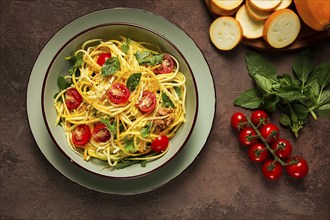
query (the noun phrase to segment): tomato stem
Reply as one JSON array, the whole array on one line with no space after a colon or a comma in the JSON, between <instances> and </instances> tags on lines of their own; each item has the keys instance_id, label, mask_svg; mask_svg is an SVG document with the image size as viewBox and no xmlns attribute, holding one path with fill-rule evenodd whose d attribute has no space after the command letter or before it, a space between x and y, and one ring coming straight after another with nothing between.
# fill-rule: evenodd
<instances>
[{"instance_id":1,"label":"tomato stem","mask_svg":"<svg viewBox=\"0 0 330 220\"><path fill-rule=\"evenodd\" d=\"M250 119L247 118L248 122L249 125L253 128L257 135L257 136L263 143L271 154L273 155L274 159L274 164L277 161L279 163L283 166L286 166L290 164L292 162L286 163L283 161L275 154L276 150L276 149L274 150L271 148L265 138L263 138L263 137L260 133L257 127L252 123ZM271 137L276 136L276 133L271 135L267 138L273 138Z\"/></svg>"}]
</instances>

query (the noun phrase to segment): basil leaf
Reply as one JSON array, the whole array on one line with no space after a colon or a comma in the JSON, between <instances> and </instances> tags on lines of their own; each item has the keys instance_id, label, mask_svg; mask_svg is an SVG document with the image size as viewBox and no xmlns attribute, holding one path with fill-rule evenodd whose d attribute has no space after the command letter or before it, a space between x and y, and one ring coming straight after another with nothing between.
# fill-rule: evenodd
<instances>
[{"instance_id":1,"label":"basil leaf","mask_svg":"<svg viewBox=\"0 0 330 220\"><path fill-rule=\"evenodd\" d=\"M154 65L156 65L162 63L162 62L164 59L164 54L155 54L154 57L154 63L155 61Z\"/></svg>"},{"instance_id":2,"label":"basil leaf","mask_svg":"<svg viewBox=\"0 0 330 220\"><path fill-rule=\"evenodd\" d=\"M277 105L280 101L280 98L278 96L274 95L270 95L270 96L265 97L263 101L264 103L262 105L262 109L263 109L268 112L272 113L276 112Z\"/></svg>"},{"instance_id":3,"label":"basil leaf","mask_svg":"<svg viewBox=\"0 0 330 220\"><path fill-rule=\"evenodd\" d=\"M261 94L260 93L257 89L250 89L252 90L248 90L243 93L234 101L234 105L235 105L250 109L255 109L260 107L262 103L263 99Z\"/></svg>"},{"instance_id":4,"label":"basil leaf","mask_svg":"<svg viewBox=\"0 0 330 220\"><path fill-rule=\"evenodd\" d=\"M326 104L330 103L330 90L326 90L322 92L319 100L319 104L320 106Z\"/></svg>"},{"instance_id":5,"label":"basil leaf","mask_svg":"<svg viewBox=\"0 0 330 220\"><path fill-rule=\"evenodd\" d=\"M130 39L131 38L127 38L125 43L123 45L122 43L121 50L126 54L127 54L129 49Z\"/></svg>"},{"instance_id":6,"label":"basil leaf","mask_svg":"<svg viewBox=\"0 0 330 220\"><path fill-rule=\"evenodd\" d=\"M317 112L320 117L330 117L330 109L326 109L328 110L320 110Z\"/></svg>"},{"instance_id":7,"label":"basil leaf","mask_svg":"<svg viewBox=\"0 0 330 220\"><path fill-rule=\"evenodd\" d=\"M137 51L135 55L137 60L139 64L142 63L142 62L147 60L150 55L151 57L151 52L149 51Z\"/></svg>"},{"instance_id":8,"label":"basil leaf","mask_svg":"<svg viewBox=\"0 0 330 220\"><path fill-rule=\"evenodd\" d=\"M101 70L101 74L104 76L109 76L114 74L118 71L120 67L120 63L118 57L112 57L108 59L107 59L105 63L103 65Z\"/></svg>"},{"instance_id":9,"label":"basil leaf","mask_svg":"<svg viewBox=\"0 0 330 220\"><path fill-rule=\"evenodd\" d=\"M256 83L263 92L270 94L272 93L272 81L269 79L261 75L257 74L254 77Z\"/></svg>"},{"instance_id":10,"label":"basil leaf","mask_svg":"<svg viewBox=\"0 0 330 220\"><path fill-rule=\"evenodd\" d=\"M164 57L164 55L162 54L153 54L152 52L148 51L138 51L135 55L137 60L139 64L149 64L153 66L159 64L163 61Z\"/></svg>"},{"instance_id":11,"label":"basil leaf","mask_svg":"<svg viewBox=\"0 0 330 220\"><path fill-rule=\"evenodd\" d=\"M126 136L124 139L124 146L126 150L130 152L134 152L135 151L134 140L129 138Z\"/></svg>"},{"instance_id":12,"label":"basil leaf","mask_svg":"<svg viewBox=\"0 0 330 220\"><path fill-rule=\"evenodd\" d=\"M308 113L309 113L307 108L304 105L300 104L296 103L298 104L293 104L292 107L296 115L298 120L302 120L303 121L307 119Z\"/></svg>"},{"instance_id":13,"label":"basil leaf","mask_svg":"<svg viewBox=\"0 0 330 220\"><path fill-rule=\"evenodd\" d=\"M328 63L321 64L315 68L315 69L311 75L310 80L311 81L313 81L315 79L317 79L320 85L321 89L321 91L329 85L330 81L330 62L326 62Z\"/></svg>"},{"instance_id":14,"label":"basil leaf","mask_svg":"<svg viewBox=\"0 0 330 220\"><path fill-rule=\"evenodd\" d=\"M247 51L247 53L245 59L245 60L249 74L253 79L254 77L254 76L258 74L267 78L275 80L277 71L275 67L269 62L265 59L259 54L255 52L251 51Z\"/></svg>"},{"instance_id":15,"label":"basil leaf","mask_svg":"<svg viewBox=\"0 0 330 220\"><path fill-rule=\"evenodd\" d=\"M328 104L325 104L319 107L319 110L329 110L330 108L330 103L326 103Z\"/></svg>"},{"instance_id":16,"label":"basil leaf","mask_svg":"<svg viewBox=\"0 0 330 220\"><path fill-rule=\"evenodd\" d=\"M64 76L59 76L57 80L57 84L60 90L63 90L69 87L70 87L71 83L66 80Z\"/></svg>"},{"instance_id":17,"label":"basil leaf","mask_svg":"<svg viewBox=\"0 0 330 220\"><path fill-rule=\"evenodd\" d=\"M170 98L163 92L162 95L162 106L166 107L166 108L168 107L172 107L173 109L174 105Z\"/></svg>"},{"instance_id":18,"label":"basil leaf","mask_svg":"<svg viewBox=\"0 0 330 220\"><path fill-rule=\"evenodd\" d=\"M78 53L77 55L69 56L70 57L65 57L65 60L67 60L71 63L72 67L69 70L70 75L76 74L75 75L77 78L80 74L79 68L82 64L83 58L83 53Z\"/></svg>"},{"instance_id":19,"label":"basil leaf","mask_svg":"<svg viewBox=\"0 0 330 220\"><path fill-rule=\"evenodd\" d=\"M294 60L293 65L293 70L297 78L298 79L302 82L303 88L307 81L308 77L313 70L314 68L312 57L311 53L309 49L306 49L304 50L298 54Z\"/></svg>"},{"instance_id":20,"label":"basil leaf","mask_svg":"<svg viewBox=\"0 0 330 220\"><path fill-rule=\"evenodd\" d=\"M300 101L302 102L309 98L308 97L302 93L301 94L300 90L294 87L286 87L279 89L276 94L280 97L290 102L295 101Z\"/></svg>"},{"instance_id":21,"label":"basil leaf","mask_svg":"<svg viewBox=\"0 0 330 220\"><path fill-rule=\"evenodd\" d=\"M320 97L319 101L319 105L318 112L319 116L324 117L330 117L330 90L327 90L323 91Z\"/></svg>"},{"instance_id":22,"label":"basil leaf","mask_svg":"<svg viewBox=\"0 0 330 220\"><path fill-rule=\"evenodd\" d=\"M290 126L291 124L291 119L290 118L287 114L283 113L282 113L280 117L280 123L285 126Z\"/></svg>"},{"instance_id":23,"label":"basil leaf","mask_svg":"<svg viewBox=\"0 0 330 220\"><path fill-rule=\"evenodd\" d=\"M58 93L55 93L53 97L54 99L58 96L60 92L56 92ZM62 102L62 99L60 97L59 101Z\"/></svg>"},{"instance_id":24,"label":"basil leaf","mask_svg":"<svg viewBox=\"0 0 330 220\"><path fill-rule=\"evenodd\" d=\"M317 113L318 113L319 116L324 117L330 117L330 103L327 103L327 104L320 106Z\"/></svg>"},{"instance_id":25,"label":"basil leaf","mask_svg":"<svg viewBox=\"0 0 330 220\"><path fill-rule=\"evenodd\" d=\"M135 90L140 81L140 80L142 73L135 73L131 75L130 75L126 83L126 86L131 92Z\"/></svg>"}]
</instances>

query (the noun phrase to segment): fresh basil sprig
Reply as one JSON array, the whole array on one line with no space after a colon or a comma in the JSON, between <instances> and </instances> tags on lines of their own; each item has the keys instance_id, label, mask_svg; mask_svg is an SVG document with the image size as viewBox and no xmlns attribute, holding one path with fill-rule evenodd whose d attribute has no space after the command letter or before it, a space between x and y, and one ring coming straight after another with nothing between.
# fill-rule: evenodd
<instances>
[{"instance_id":1,"label":"fresh basil sprig","mask_svg":"<svg viewBox=\"0 0 330 220\"><path fill-rule=\"evenodd\" d=\"M262 108L267 111L272 112L279 110L283 113L280 118L280 123L285 126L289 126L297 138L299 130L307 123L308 115L311 114L315 120L319 117L330 117L330 90L327 88L330 82L330 62L323 63L319 65L315 66L312 59L312 55L310 49L303 49L295 58L292 66L293 74L286 74L278 75L275 67L258 53L252 51L248 51L245 59L249 75L255 81L256 88L250 89L241 94L234 102L235 105L250 109Z\"/></svg>"}]
</instances>

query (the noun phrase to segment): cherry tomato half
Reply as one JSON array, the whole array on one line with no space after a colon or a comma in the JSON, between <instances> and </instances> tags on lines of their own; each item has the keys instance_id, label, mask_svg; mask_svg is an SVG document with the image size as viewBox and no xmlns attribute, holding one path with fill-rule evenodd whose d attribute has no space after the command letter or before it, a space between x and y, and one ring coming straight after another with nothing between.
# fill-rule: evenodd
<instances>
[{"instance_id":1,"label":"cherry tomato half","mask_svg":"<svg viewBox=\"0 0 330 220\"><path fill-rule=\"evenodd\" d=\"M167 136L165 135L161 135L163 136L160 136L156 138L152 141L151 146L152 150L156 152L164 152L167 148L169 145L169 140Z\"/></svg>"},{"instance_id":2,"label":"cherry tomato half","mask_svg":"<svg viewBox=\"0 0 330 220\"><path fill-rule=\"evenodd\" d=\"M305 177L308 172L309 168L308 164L306 161L306 160L299 156L293 156L295 157L290 157L286 162L296 161L296 163L294 164L288 165L285 167L288 174L290 176L294 178L301 178Z\"/></svg>"},{"instance_id":3,"label":"cherry tomato half","mask_svg":"<svg viewBox=\"0 0 330 220\"><path fill-rule=\"evenodd\" d=\"M271 159L264 162L264 163L262 167L262 172L265 178L269 180L274 181L280 178L282 174L282 166L277 162L273 162L275 161Z\"/></svg>"},{"instance_id":4,"label":"cherry tomato half","mask_svg":"<svg viewBox=\"0 0 330 220\"><path fill-rule=\"evenodd\" d=\"M150 112L154 110L156 106L156 102L157 102L155 94L148 91L144 91L137 105L139 105L138 106L142 112L146 113Z\"/></svg>"},{"instance_id":5,"label":"cherry tomato half","mask_svg":"<svg viewBox=\"0 0 330 220\"><path fill-rule=\"evenodd\" d=\"M161 64L161 67L157 69L155 69L155 72L158 73L162 74L167 73L169 73L173 71L174 63L174 62L170 55L166 54L164 54L164 58Z\"/></svg>"},{"instance_id":6,"label":"cherry tomato half","mask_svg":"<svg viewBox=\"0 0 330 220\"><path fill-rule=\"evenodd\" d=\"M292 147L291 143L287 140L285 139L281 139L281 138L279 139L271 145L271 147L273 150L277 150L275 152L276 155L282 159L286 158L290 156L292 152Z\"/></svg>"},{"instance_id":7,"label":"cherry tomato half","mask_svg":"<svg viewBox=\"0 0 330 220\"><path fill-rule=\"evenodd\" d=\"M107 59L111 58L111 53L103 53L101 54L100 54L97 60L97 64L101 66L103 66L103 65L106 61Z\"/></svg>"},{"instance_id":8,"label":"cherry tomato half","mask_svg":"<svg viewBox=\"0 0 330 220\"><path fill-rule=\"evenodd\" d=\"M268 151L265 145L261 143L254 143L248 150L248 155L251 161L256 162L263 162L268 156Z\"/></svg>"},{"instance_id":9,"label":"cherry tomato half","mask_svg":"<svg viewBox=\"0 0 330 220\"><path fill-rule=\"evenodd\" d=\"M89 127L85 124L80 124L82 125L78 125L72 132L72 141L75 146L79 147L83 146L88 143L91 137L91 132Z\"/></svg>"},{"instance_id":10,"label":"cherry tomato half","mask_svg":"<svg viewBox=\"0 0 330 220\"><path fill-rule=\"evenodd\" d=\"M120 83L116 83L111 86L112 87L108 90L107 94L110 101L115 104L122 104L127 102L129 98L130 94L130 92L128 88L124 85Z\"/></svg>"},{"instance_id":11,"label":"cherry tomato half","mask_svg":"<svg viewBox=\"0 0 330 220\"><path fill-rule=\"evenodd\" d=\"M95 126L94 126L92 134L92 139L97 142L102 142L102 143L106 142L110 139L111 135L107 127L104 123L100 123Z\"/></svg>"},{"instance_id":12,"label":"cherry tomato half","mask_svg":"<svg viewBox=\"0 0 330 220\"><path fill-rule=\"evenodd\" d=\"M276 142L276 141L279 137L279 129L276 125L271 123L268 123L260 127L260 133L262 136L267 142L268 143L272 144L272 143Z\"/></svg>"},{"instance_id":13,"label":"cherry tomato half","mask_svg":"<svg viewBox=\"0 0 330 220\"><path fill-rule=\"evenodd\" d=\"M68 109L70 110L78 108L81 103L83 98L82 97L76 88L70 88L66 91L65 96L65 103Z\"/></svg>"},{"instance_id":14,"label":"cherry tomato half","mask_svg":"<svg viewBox=\"0 0 330 220\"><path fill-rule=\"evenodd\" d=\"M267 113L262 110L254 110L256 111L252 112L251 117L251 122L256 126L266 124L267 120L268 122L268 117Z\"/></svg>"},{"instance_id":15,"label":"cherry tomato half","mask_svg":"<svg viewBox=\"0 0 330 220\"><path fill-rule=\"evenodd\" d=\"M249 127L246 127L239 132L238 137L239 140L242 145L246 146L250 146L255 143L256 143L257 140L256 135L257 135L253 128Z\"/></svg>"},{"instance_id":16,"label":"cherry tomato half","mask_svg":"<svg viewBox=\"0 0 330 220\"><path fill-rule=\"evenodd\" d=\"M247 125L247 119L245 115L241 112L237 112L233 114L231 118L231 124L234 129L239 130L242 128L246 127Z\"/></svg>"}]
</instances>

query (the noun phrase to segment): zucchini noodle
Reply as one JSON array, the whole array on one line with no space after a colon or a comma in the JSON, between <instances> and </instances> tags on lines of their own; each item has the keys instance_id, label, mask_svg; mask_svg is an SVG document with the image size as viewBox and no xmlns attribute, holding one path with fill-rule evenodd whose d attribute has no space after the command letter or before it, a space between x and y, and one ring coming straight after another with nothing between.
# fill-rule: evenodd
<instances>
[{"instance_id":1,"label":"zucchini noodle","mask_svg":"<svg viewBox=\"0 0 330 220\"><path fill-rule=\"evenodd\" d=\"M162 53L158 46L145 42L138 42L120 35L120 40L110 40L94 39L84 42L79 50L75 51L73 55L65 59L72 61L73 66L69 71L70 75L59 77L58 82L60 90L55 96L54 104L57 114L56 125L60 125L64 129L69 147L87 161L93 158L104 161L112 168L119 169L140 162L144 167L146 162L162 157L169 150L170 146L160 152L152 150L152 143L155 138L166 135L169 140L174 136L179 128L185 121L186 78L180 71L179 63L175 57L166 53ZM114 102L109 91L117 84L123 85L130 90L127 101L121 102ZM77 144L74 140L76 135L81 135L81 131L77 131L78 125L86 125L90 131L90 138L83 144ZM72 107L67 103L76 99L75 95L70 95L68 91L74 89L78 92L81 98L80 103L78 97L78 106ZM101 124L105 124L109 134L107 139L104 132L97 134L96 127ZM107 58L104 64L97 62L103 54L110 54L111 58ZM146 91L154 97L154 104L150 103L150 99L144 100ZM78 140L83 138L78 136ZM151 109L142 109L146 107Z\"/></svg>"}]
</instances>

